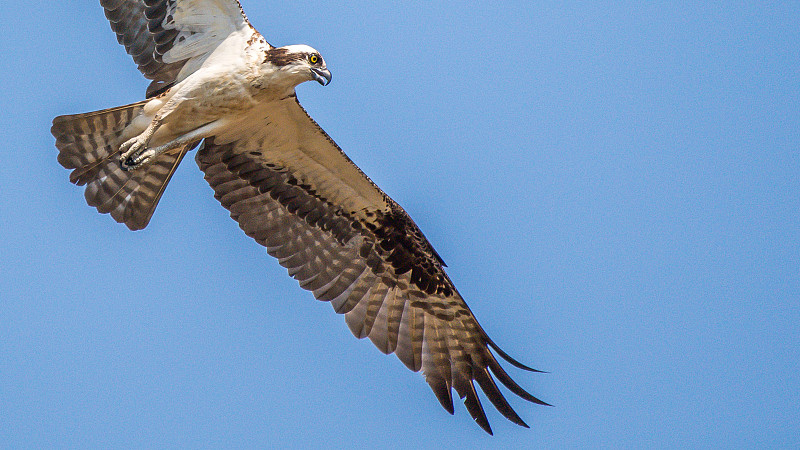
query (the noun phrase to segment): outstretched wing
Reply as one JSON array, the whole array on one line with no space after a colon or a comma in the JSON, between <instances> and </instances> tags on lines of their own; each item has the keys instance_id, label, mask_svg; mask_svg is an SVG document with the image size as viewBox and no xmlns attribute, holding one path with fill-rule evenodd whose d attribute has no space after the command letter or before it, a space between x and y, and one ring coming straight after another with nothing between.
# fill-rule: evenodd
<instances>
[{"instance_id":1,"label":"outstretched wing","mask_svg":"<svg viewBox=\"0 0 800 450\"><path fill-rule=\"evenodd\" d=\"M443 269L442 261L407 213L367 178L302 108L294 96L265 106L242 120L239 128L205 141L196 158L217 198L246 233L264 246L299 283L319 300L330 301L336 312L344 315L348 325L357 338L368 337L384 353L395 353L411 371L421 370L443 407L453 414L451 388L464 400L469 413L485 431L492 433L474 386L476 381L495 407L512 422L526 426L500 392L492 375L517 395L536 403L545 404L522 389L502 368L490 349L516 366L531 371L501 351L485 333Z\"/></svg>"},{"instance_id":2,"label":"outstretched wing","mask_svg":"<svg viewBox=\"0 0 800 450\"><path fill-rule=\"evenodd\" d=\"M237 0L100 0L120 44L124 46L146 78L153 80L147 90L147 97L152 97L177 82L185 78L199 67L203 60L230 34L250 25Z\"/></svg>"}]
</instances>

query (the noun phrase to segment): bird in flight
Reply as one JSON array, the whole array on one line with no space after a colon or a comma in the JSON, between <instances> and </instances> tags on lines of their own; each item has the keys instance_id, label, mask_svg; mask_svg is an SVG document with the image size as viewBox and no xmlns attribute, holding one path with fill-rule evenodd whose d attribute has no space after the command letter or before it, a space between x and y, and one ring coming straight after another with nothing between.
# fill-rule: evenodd
<instances>
[{"instance_id":1,"label":"bird in flight","mask_svg":"<svg viewBox=\"0 0 800 450\"><path fill-rule=\"evenodd\" d=\"M237 0L100 0L111 27L144 76L150 81L144 101L111 109L55 118L52 127L60 164L71 170L70 181L84 187L87 203L133 230L145 229L170 179L186 153L200 145L195 158L217 198L247 235L264 245L296 281L319 300L330 302L357 338L368 338L385 354L394 353L411 371L420 371L443 407L453 415L453 389L462 400L471 416L488 434L492 432L476 390L475 382L501 414L516 424L527 427L501 393L495 380L527 401L547 405L519 386L500 365L496 355L522 370L535 371L511 358L489 338L445 272L443 261L407 213L367 177L307 113L297 100L295 86L310 80L326 86L332 77L321 54L307 45L272 46L251 25Z\"/></svg>"}]
</instances>

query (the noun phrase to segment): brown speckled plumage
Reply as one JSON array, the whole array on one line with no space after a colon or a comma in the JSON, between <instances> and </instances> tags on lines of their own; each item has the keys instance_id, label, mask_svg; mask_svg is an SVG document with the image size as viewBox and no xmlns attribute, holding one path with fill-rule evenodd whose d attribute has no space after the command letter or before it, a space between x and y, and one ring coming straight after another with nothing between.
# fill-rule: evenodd
<instances>
[{"instance_id":1,"label":"brown speckled plumage","mask_svg":"<svg viewBox=\"0 0 800 450\"><path fill-rule=\"evenodd\" d=\"M249 24L237 0L100 0L113 30L146 78L152 80L145 95L151 100L118 108L55 118L52 129L59 152L58 161L71 171L70 181L84 186L88 203L134 230L146 227L166 186L186 152L203 142L195 158L216 197L247 235L259 243L315 298L331 303L357 338L369 338L382 353L394 353L412 371L420 371L445 409L453 414L452 389L462 398L469 413L486 432L492 432L475 388L476 382L497 410L512 422L527 427L500 392L495 380L525 400L545 404L521 388L501 367L495 354L521 369L532 370L509 357L485 333L444 270L444 262L408 214L365 175L303 109L294 95L294 85L314 79L324 85L331 80L322 58L309 47L273 48ZM190 79L219 45L232 42L221 55L224 70ZM144 163L126 162L147 149L154 155ZM121 147L138 151L121 156Z\"/></svg>"}]
</instances>

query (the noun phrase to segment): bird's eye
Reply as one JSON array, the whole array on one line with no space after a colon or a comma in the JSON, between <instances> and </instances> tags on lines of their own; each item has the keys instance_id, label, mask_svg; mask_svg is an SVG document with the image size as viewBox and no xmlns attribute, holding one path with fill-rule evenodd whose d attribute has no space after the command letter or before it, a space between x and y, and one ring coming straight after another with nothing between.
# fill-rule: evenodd
<instances>
[{"instance_id":1,"label":"bird's eye","mask_svg":"<svg viewBox=\"0 0 800 450\"><path fill-rule=\"evenodd\" d=\"M318 64L320 60L320 59L319 55L315 54L310 54L312 55L309 55L308 59L311 64Z\"/></svg>"}]
</instances>

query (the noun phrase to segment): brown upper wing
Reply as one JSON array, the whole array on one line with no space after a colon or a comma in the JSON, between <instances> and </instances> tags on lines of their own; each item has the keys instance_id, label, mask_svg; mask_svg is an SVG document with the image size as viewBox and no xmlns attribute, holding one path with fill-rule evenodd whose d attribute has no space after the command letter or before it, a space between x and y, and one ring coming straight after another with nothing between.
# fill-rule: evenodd
<instances>
[{"instance_id":1,"label":"brown upper wing","mask_svg":"<svg viewBox=\"0 0 800 450\"><path fill-rule=\"evenodd\" d=\"M118 42L123 45L145 77L153 81L147 89L147 97L152 97L197 69L189 63L188 72L183 70L191 60L201 60L232 32L248 24L238 0L100 0L113 31L117 34Z\"/></svg>"},{"instance_id":2,"label":"brown upper wing","mask_svg":"<svg viewBox=\"0 0 800 450\"><path fill-rule=\"evenodd\" d=\"M317 124L309 117L294 97L268 105L243 120L241 126L224 135L205 141L196 158L217 198L246 233L264 246L299 283L319 300L330 301L337 313L344 314L351 331L359 338L368 337L383 353L395 353L409 369L422 372L444 408L453 413L451 389L455 389L478 424L492 433L473 384L477 382L494 406L511 421L526 426L502 396L492 376L525 400L543 404L511 379L490 351L490 347L517 367L532 370L516 362L498 348L484 332L442 268L444 264L409 216L361 172Z\"/></svg>"}]
</instances>

